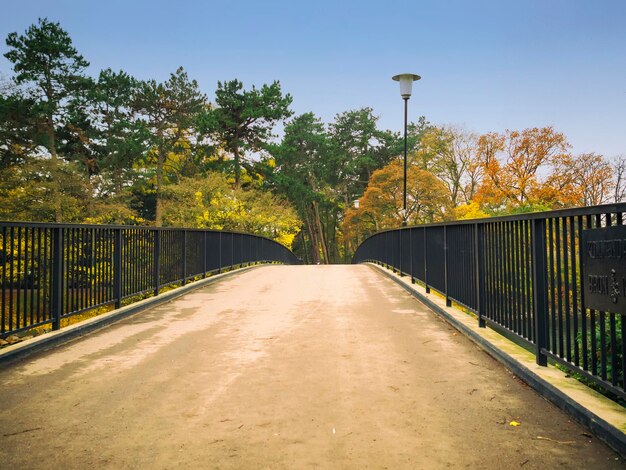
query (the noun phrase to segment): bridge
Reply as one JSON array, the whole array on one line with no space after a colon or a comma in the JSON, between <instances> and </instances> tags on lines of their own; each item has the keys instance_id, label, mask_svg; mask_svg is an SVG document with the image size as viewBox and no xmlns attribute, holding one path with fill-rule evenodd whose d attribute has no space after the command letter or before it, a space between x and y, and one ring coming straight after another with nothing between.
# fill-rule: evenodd
<instances>
[{"instance_id":1,"label":"bridge","mask_svg":"<svg viewBox=\"0 0 626 470\"><path fill-rule=\"evenodd\" d=\"M197 230L43 224L0 223L2 275L0 338L12 344L0 350L0 463L5 468L172 468L298 468L310 466L337 468L552 467L623 468L626 419L623 407L568 376L576 373L618 399L624 395L623 326L619 314L588 309L583 299L581 238L583 230L621 225L625 204L595 208L400 229L377 234L362 242L351 265L301 266L288 250L269 240L246 234ZM100 314L69 326L73 319Z\"/></svg>"},{"instance_id":2,"label":"bridge","mask_svg":"<svg viewBox=\"0 0 626 470\"><path fill-rule=\"evenodd\" d=\"M541 397L405 291L370 266L261 266L226 278L114 324L105 329L52 351L34 356L0 372L2 441L0 459L4 468L302 468L315 466L326 468L522 467L531 468L577 467L584 461L587 468L621 468L622 463L613 452Z\"/></svg>"}]
</instances>

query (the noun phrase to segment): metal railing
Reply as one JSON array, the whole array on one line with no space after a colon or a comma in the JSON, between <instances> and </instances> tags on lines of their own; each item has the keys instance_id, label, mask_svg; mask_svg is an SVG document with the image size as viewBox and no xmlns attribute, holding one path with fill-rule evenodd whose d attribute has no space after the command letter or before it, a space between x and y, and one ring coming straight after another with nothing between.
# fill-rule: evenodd
<instances>
[{"instance_id":1,"label":"metal railing","mask_svg":"<svg viewBox=\"0 0 626 470\"><path fill-rule=\"evenodd\" d=\"M379 263L424 284L427 294L432 289L445 296L447 305L454 302L477 314L480 327L487 324L505 334L511 335L536 352L537 364L546 365L549 358L624 399L626 374L626 325L620 314L585 308L582 280L583 254L580 249L582 231L587 229L623 225L626 205L622 203L574 209L411 227L380 232L369 237L359 246L353 258L354 263L370 261Z\"/></svg>"},{"instance_id":2,"label":"metal railing","mask_svg":"<svg viewBox=\"0 0 626 470\"><path fill-rule=\"evenodd\" d=\"M161 288L232 268L256 263L271 262L294 264L299 262L290 250L275 242L259 236L241 233L194 229L160 228L95 225L71 225L11 222L0 222L0 338L51 323L53 329L59 329L62 319L99 307L111 305L118 309L125 299L151 293L158 295Z\"/></svg>"}]
</instances>

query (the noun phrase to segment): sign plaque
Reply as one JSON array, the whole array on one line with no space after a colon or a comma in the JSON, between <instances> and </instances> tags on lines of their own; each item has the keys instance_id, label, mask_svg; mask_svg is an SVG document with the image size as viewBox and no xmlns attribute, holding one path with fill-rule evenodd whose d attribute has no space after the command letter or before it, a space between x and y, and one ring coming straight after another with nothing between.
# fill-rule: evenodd
<instances>
[{"instance_id":1,"label":"sign plaque","mask_svg":"<svg viewBox=\"0 0 626 470\"><path fill-rule=\"evenodd\" d=\"M581 246L583 257L583 283L586 308L626 315L626 225L583 230L581 242Z\"/></svg>"}]
</instances>

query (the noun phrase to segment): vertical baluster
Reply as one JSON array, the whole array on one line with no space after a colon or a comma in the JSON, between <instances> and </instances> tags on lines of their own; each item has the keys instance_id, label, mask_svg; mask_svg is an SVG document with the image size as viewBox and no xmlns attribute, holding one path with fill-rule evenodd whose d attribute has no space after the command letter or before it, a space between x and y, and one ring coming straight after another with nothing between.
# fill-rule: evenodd
<instances>
[{"instance_id":1,"label":"vertical baluster","mask_svg":"<svg viewBox=\"0 0 626 470\"><path fill-rule=\"evenodd\" d=\"M572 338L574 351L573 360L576 366L580 366L580 354L578 340L578 334L579 330L578 319L579 312L578 305L578 298L580 290L579 287L579 281L576 263L576 254L577 246L576 242L579 238L580 234L576 229L576 217L572 216L569 218L570 226L570 258L572 286L572 307L573 333ZM580 272L581 278L582 283L582 272Z\"/></svg>"},{"instance_id":2,"label":"vertical baluster","mask_svg":"<svg viewBox=\"0 0 626 470\"><path fill-rule=\"evenodd\" d=\"M16 306L16 323L15 328L18 329L25 324L25 319L22 310L22 293L23 293L21 272L22 268L22 227L17 227L17 259L16 282L17 293Z\"/></svg>"},{"instance_id":3,"label":"vertical baluster","mask_svg":"<svg viewBox=\"0 0 626 470\"><path fill-rule=\"evenodd\" d=\"M120 308L122 299L122 248L123 244L122 229L120 228L114 230L113 264L113 286L114 292L113 296L115 301L115 308Z\"/></svg>"},{"instance_id":4,"label":"vertical baluster","mask_svg":"<svg viewBox=\"0 0 626 470\"><path fill-rule=\"evenodd\" d=\"M598 375L597 352L597 342L596 319L595 310L591 309L590 312L590 321L591 339L590 337L591 345L591 359L592 375ZM595 228L601 227L601 217L599 214L595 216Z\"/></svg>"},{"instance_id":5,"label":"vertical baluster","mask_svg":"<svg viewBox=\"0 0 626 470\"><path fill-rule=\"evenodd\" d=\"M564 302L565 332L565 351L561 353L561 357L564 357L568 362L572 362L571 345L571 319L570 302L569 298L570 294L570 287L569 278L570 274L568 254L568 229L567 218L563 217L561 220L562 228L563 265L563 276L564 282L563 286Z\"/></svg>"},{"instance_id":6,"label":"vertical baluster","mask_svg":"<svg viewBox=\"0 0 626 470\"><path fill-rule=\"evenodd\" d=\"M509 330L513 330L512 323L512 311L510 290L511 282L509 268L509 261L510 251L508 245L508 235L509 233L507 220L506 221L501 222L501 247L500 251L501 261L501 278L502 312L502 321L504 326Z\"/></svg>"},{"instance_id":7,"label":"vertical baluster","mask_svg":"<svg viewBox=\"0 0 626 470\"><path fill-rule=\"evenodd\" d=\"M52 320L51 303L51 286L52 278L48 255L50 250L50 261L52 258L51 251L53 246L52 233L52 229L44 229L42 238L44 244L42 248L44 261L43 264L43 279L42 284L43 288L42 297L42 315L45 320Z\"/></svg>"},{"instance_id":8,"label":"vertical baluster","mask_svg":"<svg viewBox=\"0 0 626 470\"><path fill-rule=\"evenodd\" d=\"M583 281L584 283L583 274L583 248L579 243L578 258L578 262L581 284L580 293L581 303L580 301L581 313L581 344L582 366L584 370L588 370L589 366L588 361L588 345L587 338L588 340L587 323L587 311L585 307L585 303ZM583 218L581 215L577 220L579 239L582 240L583 224ZM590 228L591 224L591 216L586 216L586 228Z\"/></svg>"},{"instance_id":9,"label":"vertical baluster","mask_svg":"<svg viewBox=\"0 0 626 470\"><path fill-rule=\"evenodd\" d=\"M624 316L620 317L621 347L621 381L617 381L621 385L622 389L626 389L626 322ZM623 214L622 212L616 212L616 225L624 225ZM616 374L619 372L615 372Z\"/></svg>"},{"instance_id":10,"label":"vertical baluster","mask_svg":"<svg viewBox=\"0 0 626 470\"><path fill-rule=\"evenodd\" d=\"M547 333L546 329L547 319L546 267L546 219L534 219L532 222L533 231L532 235L533 277L533 299L535 326L536 356L536 361L538 365L547 366L547 357L543 351L547 346Z\"/></svg>"},{"instance_id":11,"label":"vertical baluster","mask_svg":"<svg viewBox=\"0 0 626 470\"><path fill-rule=\"evenodd\" d=\"M484 247L484 232L485 224L475 223L475 236L474 241L475 245L475 258L476 272L475 276L476 286L476 306L478 318L478 323L479 327L486 327L486 323L484 317L484 311L485 307L484 302L484 271L484 256L485 252Z\"/></svg>"},{"instance_id":12,"label":"vertical baluster","mask_svg":"<svg viewBox=\"0 0 626 470\"><path fill-rule=\"evenodd\" d=\"M183 229L183 233L182 240L183 238L182 246L183 276L183 280L182 284L185 285L187 280L187 274L188 270L187 263L187 231Z\"/></svg>"},{"instance_id":13,"label":"vertical baluster","mask_svg":"<svg viewBox=\"0 0 626 470\"><path fill-rule=\"evenodd\" d=\"M79 234L78 240L80 241L79 262L79 274L78 278L79 298L79 307L82 311L86 306L86 297L85 299L86 291L85 275L86 269L86 250L88 242L85 228L81 228L77 230Z\"/></svg>"},{"instance_id":14,"label":"vertical baluster","mask_svg":"<svg viewBox=\"0 0 626 470\"><path fill-rule=\"evenodd\" d=\"M504 234L503 222L499 222L496 224L497 230L497 279L498 287L497 285L498 299L498 310L497 314L499 323L504 326L506 326L506 299L504 293L505 284L504 279L505 278L504 271L504 245L503 238L504 240L503 232Z\"/></svg>"},{"instance_id":15,"label":"vertical baluster","mask_svg":"<svg viewBox=\"0 0 626 470\"><path fill-rule=\"evenodd\" d=\"M35 312L35 295L34 291L35 281L35 265L36 257L35 255L36 251L35 238L35 234L36 228L32 227L29 231L31 236L30 245L30 252L31 252L29 273L27 282L29 287L30 299L29 311L30 315L30 324L32 325L36 323Z\"/></svg>"},{"instance_id":16,"label":"vertical baluster","mask_svg":"<svg viewBox=\"0 0 626 470\"><path fill-rule=\"evenodd\" d=\"M524 229L525 265L525 296L526 300L525 304L526 312L528 337L531 342L535 341L534 329L531 327L534 323L532 293L532 267L531 228L531 220L526 220L523 225Z\"/></svg>"},{"instance_id":17,"label":"vertical baluster","mask_svg":"<svg viewBox=\"0 0 626 470\"><path fill-rule=\"evenodd\" d=\"M10 317L10 307L7 315L7 265L9 261L9 255L7 247L7 227L2 225L2 244L3 256L1 268L2 270L2 288L0 302L1 315L0 334L3 334L7 332L8 317ZM8 298L11 294L9 291Z\"/></svg>"},{"instance_id":18,"label":"vertical baluster","mask_svg":"<svg viewBox=\"0 0 626 470\"><path fill-rule=\"evenodd\" d=\"M36 307L37 317L36 319L37 323L41 323L44 319L41 310L41 298L43 281L42 274L42 239L41 232L42 228L38 226L37 231L37 277L36 275L37 282L37 286Z\"/></svg>"},{"instance_id":19,"label":"vertical baluster","mask_svg":"<svg viewBox=\"0 0 626 470\"><path fill-rule=\"evenodd\" d=\"M425 227L423 228L424 232L424 238L423 242L424 250L424 284L426 291L427 294L431 293L430 292L430 287L428 284L428 254L426 248L427 229Z\"/></svg>"},{"instance_id":20,"label":"vertical baluster","mask_svg":"<svg viewBox=\"0 0 626 470\"><path fill-rule=\"evenodd\" d=\"M63 295L64 291L63 287L64 281L63 277L64 269L64 261L66 258L64 251L64 238L65 236L63 227L55 227L52 231L52 251L51 255L52 261L51 300L52 328L56 330L60 329L60 319L63 313Z\"/></svg>"},{"instance_id":21,"label":"vertical baluster","mask_svg":"<svg viewBox=\"0 0 626 470\"><path fill-rule=\"evenodd\" d=\"M549 254L549 274L548 278L549 284L550 314L551 321L549 325L549 332L551 335L551 341L550 350L556 353L557 349L556 322L555 275L556 277L554 249L554 220L552 217L549 221L548 232Z\"/></svg>"}]
</instances>

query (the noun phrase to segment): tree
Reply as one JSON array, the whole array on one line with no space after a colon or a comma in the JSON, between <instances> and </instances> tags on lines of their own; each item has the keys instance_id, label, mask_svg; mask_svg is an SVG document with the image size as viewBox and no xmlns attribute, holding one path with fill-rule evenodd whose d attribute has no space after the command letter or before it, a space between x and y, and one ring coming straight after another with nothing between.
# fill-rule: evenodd
<instances>
[{"instance_id":1,"label":"tree","mask_svg":"<svg viewBox=\"0 0 626 470\"><path fill-rule=\"evenodd\" d=\"M124 188L134 176L133 167L147 150L146 143L149 139L144 127L137 119L136 113L133 107L133 100L139 91L140 83L135 79L123 71L115 72L110 69L106 69L101 71L91 93L90 100L92 108L92 113L98 129L97 143L96 148L98 172L105 171L111 178L112 193L117 197L121 196Z\"/></svg>"},{"instance_id":2,"label":"tree","mask_svg":"<svg viewBox=\"0 0 626 470\"><path fill-rule=\"evenodd\" d=\"M202 129L208 134L225 150L232 155L234 164L235 186L239 188L241 177L241 166L247 167L247 162L245 156L246 152L254 152L262 150L273 136L272 131L275 124L293 115L289 108L292 101L291 95L287 94L283 96L279 82L275 81L270 85L265 84L258 90L254 85L251 90L243 90L243 83L236 79L228 82L219 82L215 95L215 108L207 111L202 121Z\"/></svg>"},{"instance_id":3,"label":"tree","mask_svg":"<svg viewBox=\"0 0 626 470\"><path fill-rule=\"evenodd\" d=\"M611 165L603 156L592 153L583 153L573 158L564 165L558 167L554 170L558 177L569 179L571 186L570 190L572 194L571 199L574 205L582 206L599 205L607 202L613 191L615 184L613 177L613 171Z\"/></svg>"},{"instance_id":4,"label":"tree","mask_svg":"<svg viewBox=\"0 0 626 470\"><path fill-rule=\"evenodd\" d=\"M379 130L377 126L378 116L373 115L373 108L366 107L337 114L334 121L329 125L329 133L335 148L335 162L338 177L352 180L358 186L360 182L364 188L373 171L386 165L391 159L390 147L394 137L390 132Z\"/></svg>"},{"instance_id":5,"label":"tree","mask_svg":"<svg viewBox=\"0 0 626 470\"><path fill-rule=\"evenodd\" d=\"M520 132L507 130L504 134L490 133L481 136L478 140L477 153L482 169L482 180L476 195L477 201L495 211L530 205L542 202L548 194L558 194L557 185L567 186L568 180L556 178L544 178L544 174L551 175L553 170L569 158L568 150L569 146L563 134L557 132L551 127L526 129ZM548 202L557 206L567 202L562 199Z\"/></svg>"},{"instance_id":6,"label":"tree","mask_svg":"<svg viewBox=\"0 0 626 470\"><path fill-rule=\"evenodd\" d=\"M359 215L360 227L364 236L379 230L398 227L402 223L403 195L403 163L400 159L396 159L386 166L373 173L366 190L360 201ZM447 188L438 178L431 173L420 168L416 165L410 165L407 171L407 222L412 225L445 220L447 212L451 209L451 202ZM351 208L346 211L345 225L351 226L355 210Z\"/></svg>"},{"instance_id":7,"label":"tree","mask_svg":"<svg viewBox=\"0 0 626 470\"><path fill-rule=\"evenodd\" d=\"M614 187L614 202L622 202L626 201L626 155L619 155L614 158L613 163L613 171L615 180Z\"/></svg>"},{"instance_id":8,"label":"tree","mask_svg":"<svg viewBox=\"0 0 626 470\"><path fill-rule=\"evenodd\" d=\"M37 130L37 115L33 111L34 103L31 99L24 97L20 91L14 87L7 87L7 93L0 93L0 170L8 168L14 165L24 164L36 150L38 139Z\"/></svg>"},{"instance_id":9,"label":"tree","mask_svg":"<svg viewBox=\"0 0 626 470\"><path fill-rule=\"evenodd\" d=\"M423 132L418 151L414 155L413 159L424 169L433 173L447 186L453 205L457 206L463 201L467 203L475 194L478 183L479 174L475 157L475 151L476 139L474 135L449 127L438 127L432 126Z\"/></svg>"},{"instance_id":10,"label":"tree","mask_svg":"<svg viewBox=\"0 0 626 470\"><path fill-rule=\"evenodd\" d=\"M323 228L320 213L320 204L324 203L329 204L322 190L326 183L329 170L330 148L329 141L322 122L312 113L306 113L294 118L286 124L284 136L279 146L270 146L270 150L275 162L275 170L272 178L278 190L287 196L297 209L305 223L305 227L309 236L310 257L313 263L323 262L328 263L330 259L327 237Z\"/></svg>"},{"instance_id":11,"label":"tree","mask_svg":"<svg viewBox=\"0 0 626 470\"><path fill-rule=\"evenodd\" d=\"M29 98L37 104L37 110L41 111L42 141L53 159L58 157L57 140L58 128L64 124L65 108L68 100L83 84L84 70L89 64L75 49L67 32L62 29L58 23L49 22L46 18L39 20L38 25L31 25L23 36L14 32L9 34L6 40L9 51L3 55L13 63L14 81L19 85L26 85Z\"/></svg>"},{"instance_id":12,"label":"tree","mask_svg":"<svg viewBox=\"0 0 626 470\"><path fill-rule=\"evenodd\" d=\"M141 116L142 121L150 133L149 143L154 151L148 153L149 160L156 159L156 205L155 220L156 226L162 226L162 193L164 185L165 167L170 154L176 155L179 151L185 151L185 144L190 141L185 139L189 135L206 103L206 96L200 92L197 82L189 79L187 74L181 66L165 83L158 83L154 80L150 80L141 84L134 103L135 109Z\"/></svg>"},{"instance_id":13,"label":"tree","mask_svg":"<svg viewBox=\"0 0 626 470\"><path fill-rule=\"evenodd\" d=\"M12 220L46 222L82 222L89 213L91 198L89 188L81 176L76 164L65 162L59 159L30 159L27 163L6 168L0 171L0 198L3 202L0 206L0 220Z\"/></svg>"},{"instance_id":14,"label":"tree","mask_svg":"<svg viewBox=\"0 0 626 470\"><path fill-rule=\"evenodd\" d=\"M251 189L232 188L224 174L210 172L205 175L193 178L183 177L179 183L168 185L164 193L163 206L163 218L165 225L241 231L265 236L290 247L300 228L301 223L294 209L286 202L266 191Z\"/></svg>"}]
</instances>

